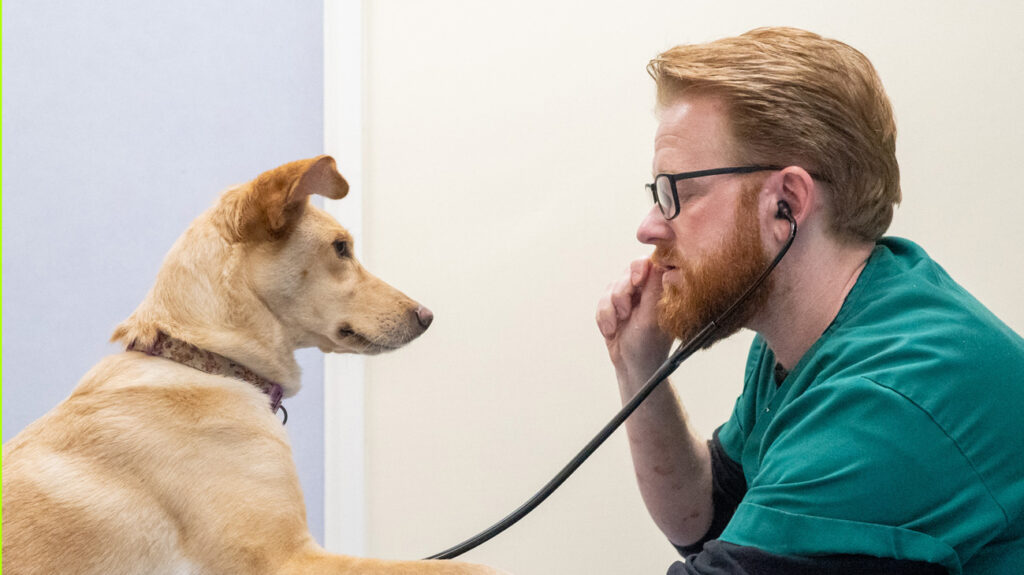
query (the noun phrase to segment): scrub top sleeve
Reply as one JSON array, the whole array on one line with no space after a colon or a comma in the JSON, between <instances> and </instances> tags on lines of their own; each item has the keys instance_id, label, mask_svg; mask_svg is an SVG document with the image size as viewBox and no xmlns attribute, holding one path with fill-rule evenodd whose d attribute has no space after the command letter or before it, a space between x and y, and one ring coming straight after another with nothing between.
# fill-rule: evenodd
<instances>
[{"instance_id":1,"label":"scrub top sleeve","mask_svg":"<svg viewBox=\"0 0 1024 575\"><path fill-rule=\"evenodd\" d=\"M953 573L960 573L962 563L1006 524L1005 515L958 447L923 409L893 389L861 377L819 384L781 408L762 415L756 426L764 435L757 452L742 460L750 483L748 491L719 540L783 555L811 556L833 554L859 554L940 564ZM973 509L969 520L961 510Z\"/></svg>"}]
</instances>

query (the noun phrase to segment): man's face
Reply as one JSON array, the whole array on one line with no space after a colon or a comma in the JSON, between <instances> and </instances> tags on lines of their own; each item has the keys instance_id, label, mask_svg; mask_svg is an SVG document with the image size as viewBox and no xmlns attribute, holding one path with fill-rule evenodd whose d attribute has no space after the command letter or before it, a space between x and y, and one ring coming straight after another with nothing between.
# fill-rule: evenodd
<instances>
[{"instance_id":1,"label":"man's face","mask_svg":"<svg viewBox=\"0 0 1024 575\"><path fill-rule=\"evenodd\" d=\"M761 241L757 204L760 178L756 175L718 175L679 182L680 215L667 222L655 205L637 231L638 240L656 247L652 260L661 269L664 292L658 307L660 328L685 342L735 302L768 264ZM663 108L655 142L654 174L673 173L734 166L739 161L733 157L725 109L719 101L706 97L689 97ZM770 289L767 283L719 330L716 340L732 334L749 321L764 304Z\"/></svg>"}]
</instances>

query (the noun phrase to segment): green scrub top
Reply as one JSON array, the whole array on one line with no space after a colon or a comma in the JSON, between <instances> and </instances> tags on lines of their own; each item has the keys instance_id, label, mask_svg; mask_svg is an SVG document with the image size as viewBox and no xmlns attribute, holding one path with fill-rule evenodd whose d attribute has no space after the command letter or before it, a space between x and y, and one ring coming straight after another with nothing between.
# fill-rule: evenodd
<instances>
[{"instance_id":1,"label":"green scrub top","mask_svg":"<svg viewBox=\"0 0 1024 575\"><path fill-rule=\"evenodd\" d=\"M898 237L881 239L834 321L780 384L774 377L775 357L760 336L754 339L747 364L744 389L729 421L720 428L719 439L727 455L742 465L748 491L719 539L776 553L797 555L858 554L938 563L954 574L1024 574L1024 340L962 288L916 244Z\"/></svg>"}]
</instances>

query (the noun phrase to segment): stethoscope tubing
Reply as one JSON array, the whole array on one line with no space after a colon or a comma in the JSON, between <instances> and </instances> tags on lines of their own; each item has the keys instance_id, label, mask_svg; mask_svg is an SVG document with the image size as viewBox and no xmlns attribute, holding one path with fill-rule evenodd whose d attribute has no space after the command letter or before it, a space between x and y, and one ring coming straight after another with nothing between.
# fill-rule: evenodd
<instances>
[{"instance_id":1,"label":"stethoscope tubing","mask_svg":"<svg viewBox=\"0 0 1024 575\"><path fill-rule=\"evenodd\" d=\"M556 475L526 502L495 524L474 536L446 550L426 558L430 560L455 558L490 540L516 523L536 508L567 480L628 418L647 397L687 359L698 350L704 347L719 328L734 312L762 284L783 258L795 240L797 225L786 203L779 201L779 216L789 221L791 230L788 239L774 259L761 274L733 304L688 341L680 344L639 390L620 410Z\"/></svg>"}]
</instances>

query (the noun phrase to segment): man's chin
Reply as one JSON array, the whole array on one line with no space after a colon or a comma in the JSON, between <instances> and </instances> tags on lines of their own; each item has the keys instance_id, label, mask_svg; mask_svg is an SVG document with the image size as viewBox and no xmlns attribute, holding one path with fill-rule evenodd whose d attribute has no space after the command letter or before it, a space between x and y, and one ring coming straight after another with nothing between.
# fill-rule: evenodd
<instances>
[{"instance_id":1,"label":"man's chin","mask_svg":"<svg viewBox=\"0 0 1024 575\"><path fill-rule=\"evenodd\" d=\"M657 305L658 323L662 331L681 341L689 341L703 326L697 324L701 321L693 312L693 306L688 303L682 294L678 284L666 282L663 295Z\"/></svg>"},{"instance_id":2,"label":"man's chin","mask_svg":"<svg viewBox=\"0 0 1024 575\"><path fill-rule=\"evenodd\" d=\"M685 298L677 286L667 286L662 298L658 304L658 324L662 331L672 336L683 343L687 343L695 337L713 321L718 318L705 307L698 311L697 306ZM713 334L701 345L701 349L709 348L713 344L734 334L743 326L736 316L732 318L727 318L723 325L718 325Z\"/></svg>"}]
</instances>

